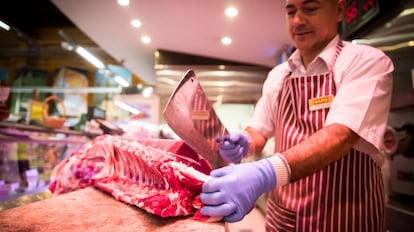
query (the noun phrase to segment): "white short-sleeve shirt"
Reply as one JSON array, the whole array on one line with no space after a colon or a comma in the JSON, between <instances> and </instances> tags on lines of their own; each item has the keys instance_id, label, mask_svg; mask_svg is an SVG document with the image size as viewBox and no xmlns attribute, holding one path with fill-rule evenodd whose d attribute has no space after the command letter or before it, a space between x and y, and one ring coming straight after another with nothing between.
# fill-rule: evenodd
<instances>
[{"instance_id":1,"label":"white short-sleeve shirt","mask_svg":"<svg viewBox=\"0 0 414 232\"><path fill-rule=\"evenodd\" d=\"M354 148L367 153L376 161L381 164L383 159L381 152L382 141L388 118L392 89L392 73L394 68L391 60L381 51L370 46L353 44L344 40L344 47L334 64L334 58L339 36L336 36L320 54L310 64L306 70L302 63L298 51L294 52L287 62L282 63L271 70L263 86L262 96L255 107L255 111L249 126L259 131L267 138L274 136L276 102L284 79L292 71L291 76L315 75L325 73L333 68L335 82L337 91L324 124L339 123L348 127L359 135L360 139Z\"/></svg>"}]
</instances>

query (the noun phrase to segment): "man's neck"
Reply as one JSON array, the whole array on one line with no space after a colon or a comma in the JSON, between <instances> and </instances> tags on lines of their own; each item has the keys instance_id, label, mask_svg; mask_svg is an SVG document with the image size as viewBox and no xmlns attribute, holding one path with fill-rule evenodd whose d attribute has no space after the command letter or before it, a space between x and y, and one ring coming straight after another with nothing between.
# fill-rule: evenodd
<instances>
[{"instance_id":1,"label":"man's neck","mask_svg":"<svg viewBox=\"0 0 414 232\"><path fill-rule=\"evenodd\" d=\"M308 66L311 62L312 62L315 57L316 56L312 56L310 59L308 56L303 56L305 55L301 54L301 60L304 67L306 71Z\"/></svg>"},{"instance_id":2,"label":"man's neck","mask_svg":"<svg viewBox=\"0 0 414 232\"><path fill-rule=\"evenodd\" d=\"M302 63L306 70L309 65L328 45L335 37L335 36L330 39L330 40L319 43L317 47L314 49L304 50L300 50L300 54Z\"/></svg>"}]
</instances>

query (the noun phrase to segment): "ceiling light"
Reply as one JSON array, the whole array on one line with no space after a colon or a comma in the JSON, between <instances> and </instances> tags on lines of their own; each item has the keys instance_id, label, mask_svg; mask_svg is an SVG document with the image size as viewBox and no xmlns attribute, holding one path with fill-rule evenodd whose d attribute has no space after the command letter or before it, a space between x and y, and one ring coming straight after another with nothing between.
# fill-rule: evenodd
<instances>
[{"instance_id":1,"label":"ceiling light","mask_svg":"<svg viewBox=\"0 0 414 232\"><path fill-rule=\"evenodd\" d=\"M130 105L120 101L114 101L114 104L122 109L127 111L133 114L139 114L141 111Z\"/></svg>"},{"instance_id":2,"label":"ceiling light","mask_svg":"<svg viewBox=\"0 0 414 232\"><path fill-rule=\"evenodd\" d=\"M82 47L81 46L77 46L75 50L75 51L85 59L94 65L96 68L101 69L105 67L105 65L98 59L97 58Z\"/></svg>"},{"instance_id":3,"label":"ceiling light","mask_svg":"<svg viewBox=\"0 0 414 232\"><path fill-rule=\"evenodd\" d=\"M142 26L142 25L141 21L137 19L133 19L132 21L131 19L131 25L136 28L138 28Z\"/></svg>"},{"instance_id":4,"label":"ceiling light","mask_svg":"<svg viewBox=\"0 0 414 232\"><path fill-rule=\"evenodd\" d=\"M123 87L128 87L129 85L129 84L125 79L118 75L115 75L114 79L117 83Z\"/></svg>"},{"instance_id":5,"label":"ceiling light","mask_svg":"<svg viewBox=\"0 0 414 232\"><path fill-rule=\"evenodd\" d=\"M61 42L61 47L66 50L69 51L74 51L75 47L74 45L68 42L64 41Z\"/></svg>"},{"instance_id":6,"label":"ceiling light","mask_svg":"<svg viewBox=\"0 0 414 232\"><path fill-rule=\"evenodd\" d=\"M226 7L225 14L229 17L234 17L238 15L238 10L234 7L228 7L227 9Z\"/></svg>"},{"instance_id":7,"label":"ceiling light","mask_svg":"<svg viewBox=\"0 0 414 232\"><path fill-rule=\"evenodd\" d=\"M230 45L232 43L232 39L229 37L223 37L221 40L222 44L226 45Z\"/></svg>"},{"instance_id":8,"label":"ceiling light","mask_svg":"<svg viewBox=\"0 0 414 232\"><path fill-rule=\"evenodd\" d=\"M142 36L141 38L141 42L145 44L147 44L151 43L151 38L148 36Z\"/></svg>"},{"instance_id":9,"label":"ceiling light","mask_svg":"<svg viewBox=\"0 0 414 232\"><path fill-rule=\"evenodd\" d=\"M0 27L6 30L7 31L11 30L10 29L10 26L4 22L0 20Z\"/></svg>"},{"instance_id":10,"label":"ceiling light","mask_svg":"<svg viewBox=\"0 0 414 232\"><path fill-rule=\"evenodd\" d=\"M122 6L128 6L130 3L130 1L128 0L118 0L118 4Z\"/></svg>"}]
</instances>

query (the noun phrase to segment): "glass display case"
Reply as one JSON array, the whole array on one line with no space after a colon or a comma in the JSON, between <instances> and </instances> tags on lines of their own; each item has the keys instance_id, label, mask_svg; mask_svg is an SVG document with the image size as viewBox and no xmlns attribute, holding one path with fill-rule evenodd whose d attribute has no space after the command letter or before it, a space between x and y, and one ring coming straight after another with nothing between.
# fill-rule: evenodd
<instances>
[{"instance_id":1,"label":"glass display case","mask_svg":"<svg viewBox=\"0 0 414 232\"><path fill-rule=\"evenodd\" d=\"M85 143L91 140L95 135L64 129L54 129L37 126L4 122L0 122L0 202L11 200L22 196L46 191L48 187L52 173L54 167L68 155Z\"/></svg>"}]
</instances>

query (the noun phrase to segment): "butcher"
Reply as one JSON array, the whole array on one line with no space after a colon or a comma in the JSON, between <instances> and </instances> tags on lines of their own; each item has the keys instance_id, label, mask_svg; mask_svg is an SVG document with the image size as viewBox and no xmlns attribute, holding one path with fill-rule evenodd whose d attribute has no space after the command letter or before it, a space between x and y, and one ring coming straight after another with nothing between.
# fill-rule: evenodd
<instances>
[{"instance_id":1,"label":"butcher","mask_svg":"<svg viewBox=\"0 0 414 232\"><path fill-rule=\"evenodd\" d=\"M222 216L225 222L239 222L251 210L259 196L269 192L266 213L266 231L301 231L305 232L318 231L385 231L385 196L381 171L381 165L384 159L381 149L383 135L388 117L391 97L393 64L383 52L370 46L355 44L342 40L338 32L338 26L343 19L346 8L346 0L286 0L285 9L288 32L295 49L287 61L273 68L269 73L263 87L262 95L257 104L250 124L243 130L218 139L220 143L219 150L221 156L227 161L235 164L211 171L212 179L203 184L201 198L205 205L201 210L202 214L212 216ZM241 162L244 157L260 153L268 140L274 138L274 154L252 162Z\"/></svg>"}]
</instances>

